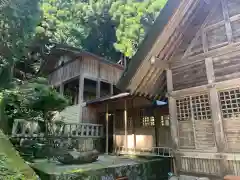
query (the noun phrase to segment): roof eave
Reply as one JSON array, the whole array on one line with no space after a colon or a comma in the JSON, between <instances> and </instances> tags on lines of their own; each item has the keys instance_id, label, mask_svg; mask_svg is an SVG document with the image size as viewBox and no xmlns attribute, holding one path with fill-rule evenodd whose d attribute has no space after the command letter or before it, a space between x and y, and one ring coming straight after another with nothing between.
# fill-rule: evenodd
<instances>
[{"instance_id":1,"label":"roof eave","mask_svg":"<svg viewBox=\"0 0 240 180\"><path fill-rule=\"evenodd\" d=\"M157 42L158 38L161 34L165 27L168 23L170 18L174 15L175 11L179 6L181 2L180 0L176 1L177 0L168 0L167 4L165 6L161 11L153 26L141 44L138 50L130 62L127 69L126 68L118 82L117 87L123 91L126 90L129 84L130 80L134 75L140 66L141 64L145 59L155 43Z\"/></svg>"}]
</instances>

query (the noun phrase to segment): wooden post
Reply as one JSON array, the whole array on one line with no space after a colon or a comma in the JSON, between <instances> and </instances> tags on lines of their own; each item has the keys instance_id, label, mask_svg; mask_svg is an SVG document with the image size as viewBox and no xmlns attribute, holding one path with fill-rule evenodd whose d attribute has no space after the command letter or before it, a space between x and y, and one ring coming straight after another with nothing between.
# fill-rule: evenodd
<instances>
[{"instance_id":1,"label":"wooden post","mask_svg":"<svg viewBox=\"0 0 240 180\"><path fill-rule=\"evenodd\" d=\"M125 147L126 150L128 147L128 139L127 124L127 100L124 100L124 133L125 131L124 135Z\"/></svg>"},{"instance_id":2,"label":"wooden post","mask_svg":"<svg viewBox=\"0 0 240 180\"><path fill-rule=\"evenodd\" d=\"M115 130L116 126L116 112L114 112L113 117L113 148L116 149L116 128ZM115 153L116 153L116 152L115 151Z\"/></svg>"},{"instance_id":3,"label":"wooden post","mask_svg":"<svg viewBox=\"0 0 240 180\"><path fill-rule=\"evenodd\" d=\"M159 142L159 136L158 131L159 125L159 121L157 121L157 117L156 110L155 107L153 111L154 117L154 122L155 136L155 146L158 147L159 145L158 140Z\"/></svg>"},{"instance_id":4,"label":"wooden post","mask_svg":"<svg viewBox=\"0 0 240 180\"><path fill-rule=\"evenodd\" d=\"M83 102L84 98L83 100L84 85L84 76L81 74L79 77L79 92L78 96L79 110L79 122L80 122L84 121L82 120L82 116L83 110L82 112L83 107L82 106Z\"/></svg>"},{"instance_id":5,"label":"wooden post","mask_svg":"<svg viewBox=\"0 0 240 180\"><path fill-rule=\"evenodd\" d=\"M100 88L101 90L101 82L99 78L97 81L96 95L96 98L100 98L101 94L100 95L101 91Z\"/></svg>"},{"instance_id":6,"label":"wooden post","mask_svg":"<svg viewBox=\"0 0 240 180\"><path fill-rule=\"evenodd\" d=\"M113 89L113 84L110 84L110 95L113 95L114 94Z\"/></svg>"},{"instance_id":7,"label":"wooden post","mask_svg":"<svg viewBox=\"0 0 240 180\"><path fill-rule=\"evenodd\" d=\"M217 149L219 153L222 153L226 151L226 147L225 145L226 143L225 139L223 126L221 113L219 100L218 93L218 92L216 88L212 83L216 82L215 81L215 77L214 72L213 62L212 58L206 58L205 60L206 70L209 87L209 92L210 104L212 115L212 119L214 128L215 138ZM220 160L220 164L219 164L221 171L221 175L224 176L228 167L226 167L226 160L224 157Z\"/></svg>"},{"instance_id":8,"label":"wooden post","mask_svg":"<svg viewBox=\"0 0 240 180\"><path fill-rule=\"evenodd\" d=\"M177 150L178 148L178 130L177 114L176 99L174 99L171 95L171 94L173 90L172 72L170 69L169 69L167 69L167 82L168 96L169 106L170 122L170 126L172 141L173 145L172 143L173 150Z\"/></svg>"},{"instance_id":9,"label":"wooden post","mask_svg":"<svg viewBox=\"0 0 240 180\"><path fill-rule=\"evenodd\" d=\"M109 121L108 123L109 118L108 109L108 103L106 106L106 148L105 153L108 154L108 149L109 145L108 144L109 135L108 132L109 134L108 130L109 126L108 128Z\"/></svg>"},{"instance_id":10,"label":"wooden post","mask_svg":"<svg viewBox=\"0 0 240 180\"><path fill-rule=\"evenodd\" d=\"M221 114L220 105L219 101L218 94L216 87L211 84L215 82L214 70L213 66L213 62L212 58L206 58L205 60L206 70L208 81L209 86L210 104L212 112L212 119L214 127L215 132L216 144L219 153L220 152L224 152L226 147L225 146L225 140L223 127Z\"/></svg>"},{"instance_id":11,"label":"wooden post","mask_svg":"<svg viewBox=\"0 0 240 180\"><path fill-rule=\"evenodd\" d=\"M64 95L64 85L65 84L61 83L59 89L61 95Z\"/></svg>"}]
</instances>

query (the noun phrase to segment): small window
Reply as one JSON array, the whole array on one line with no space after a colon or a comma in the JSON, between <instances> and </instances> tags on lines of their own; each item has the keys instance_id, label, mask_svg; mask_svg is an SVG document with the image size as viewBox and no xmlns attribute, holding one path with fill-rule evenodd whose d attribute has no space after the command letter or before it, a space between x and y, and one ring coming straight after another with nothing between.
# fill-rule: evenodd
<instances>
[{"instance_id":1,"label":"small window","mask_svg":"<svg viewBox=\"0 0 240 180\"><path fill-rule=\"evenodd\" d=\"M219 92L219 97L221 108L222 113L222 117L225 119L239 119L240 117L240 92L239 88L235 88L237 89L233 89L222 91Z\"/></svg>"},{"instance_id":2,"label":"small window","mask_svg":"<svg viewBox=\"0 0 240 180\"><path fill-rule=\"evenodd\" d=\"M83 95L84 97L84 101L88 101L91 100L96 99L96 92L97 82L93 80L88 79L84 79L84 91Z\"/></svg>"},{"instance_id":3,"label":"small window","mask_svg":"<svg viewBox=\"0 0 240 180\"><path fill-rule=\"evenodd\" d=\"M161 116L161 126L168 126L166 127L170 126L170 116L168 115L165 115Z\"/></svg>"},{"instance_id":4,"label":"small window","mask_svg":"<svg viewBox=\"0 0 240 180\"><path fill-rule=\"evenodd\" d=\"M100 96L102 97L111 95L110 89L111 85L111 84L104 82L99 82L101 83L100 86Z\"/></svg>"},{"instance_id":5,"label":"small window","mask_svg":"<svg viewBox=\"0 0 240 180\"><path fill-rule=\"evenodd\" d=\"M140 116L141 126L144 127L150 127L155 125L155 119L152 113L151 112L147 112L146 109L142 109L140 112Z\"/></svg>"}]
</instances>

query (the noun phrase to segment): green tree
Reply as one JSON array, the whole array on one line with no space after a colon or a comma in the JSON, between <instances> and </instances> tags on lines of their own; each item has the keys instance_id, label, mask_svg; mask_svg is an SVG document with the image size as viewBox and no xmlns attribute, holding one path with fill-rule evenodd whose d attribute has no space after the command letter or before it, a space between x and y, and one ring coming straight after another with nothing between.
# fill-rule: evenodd
<instances>
[{"instance_id":1,"label":"green tree","mask_svg":"<svg viewBox=\"0 0 240 180\"><path fill-rule=\"evenodd\" d=\"M5 88L7 84L12 81L13 75L13 71L15 63L21 59L26 55L26 51L25 46L29 43L33 36L33 33L37 24L39 21L40 10L39 7L38 0L23 0L19 1L15 0L9 0L2 4L1 8L0 19L0 39L1 43L0 48L0 89Z\"/></svg>"},{"instance_id":2,"label":"green tree","mask_svg":"<svg viewBox=\"0 0 240 180\"><path fill-rule=\"evenodd\" d=\"M114 49L113 44L116 40L115 29L115 23L111 19L111 15L108 13L111 7L113 1L99 0L91 0L87 1L75 0L70 0L66 1L60 0L43 0L41 8L43 12L43 20L41 24L37 29L37 35L43 39L48 38L50 42L55 43L65 44L83 49L104 57L106 57L113 60L116 59L118 60L120 54Z\"/></svg>"},{"instance_id":3,"label":"green tree","mask_svg":"<svg viewBox=\"0 0 240 180\"><path fill-rule=\"evenodd\" d=\"M117 41L114 45L115 48L122 53L127 57L132 57L135 53L139 45L154 22L160 11L164 6L167 0L141 0L143 1L135 0L122 0L120 1L115 1L112 5L110 11L111 16L112 14L112 19L117 22L118 26L116 30Z\"/></svg>"},{"instance_id":4,"label":"green tree","mask_svg":"<svg viewBox=\"0 0 240 180\"><path fill-rule=\"evenodd\" d=\"M72 46L82 48L93 53L103 56L116 61L119 59L121 53L128 57L132 57L149 28L152 24L167 0L64 0L44 0L41 7L43 12L43 20L41 24L37 29L38 34L43 38L48 38L52 42L71 45Z\"/></svg>"}]
</instances>

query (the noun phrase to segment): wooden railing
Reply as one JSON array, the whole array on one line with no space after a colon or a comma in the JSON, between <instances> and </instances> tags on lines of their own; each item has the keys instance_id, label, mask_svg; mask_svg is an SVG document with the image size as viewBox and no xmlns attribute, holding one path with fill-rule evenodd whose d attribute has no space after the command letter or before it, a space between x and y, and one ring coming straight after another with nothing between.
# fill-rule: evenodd
<instances>
[{"instance_id":1,"label":"wooden railing","mask_svg":"<svg viewBox=\"0 0 240 180\"><path fill-rule=\"evenodd\" d=\"M173 150L171 148L167 147L160 147L144 148L137 149L131 148L125 148L124 146L120 146L115 148L115 153L117 154L128 155L133 154L133 155L150 156L167 157L173 157Z\"/></svg>"}]
</instances>

